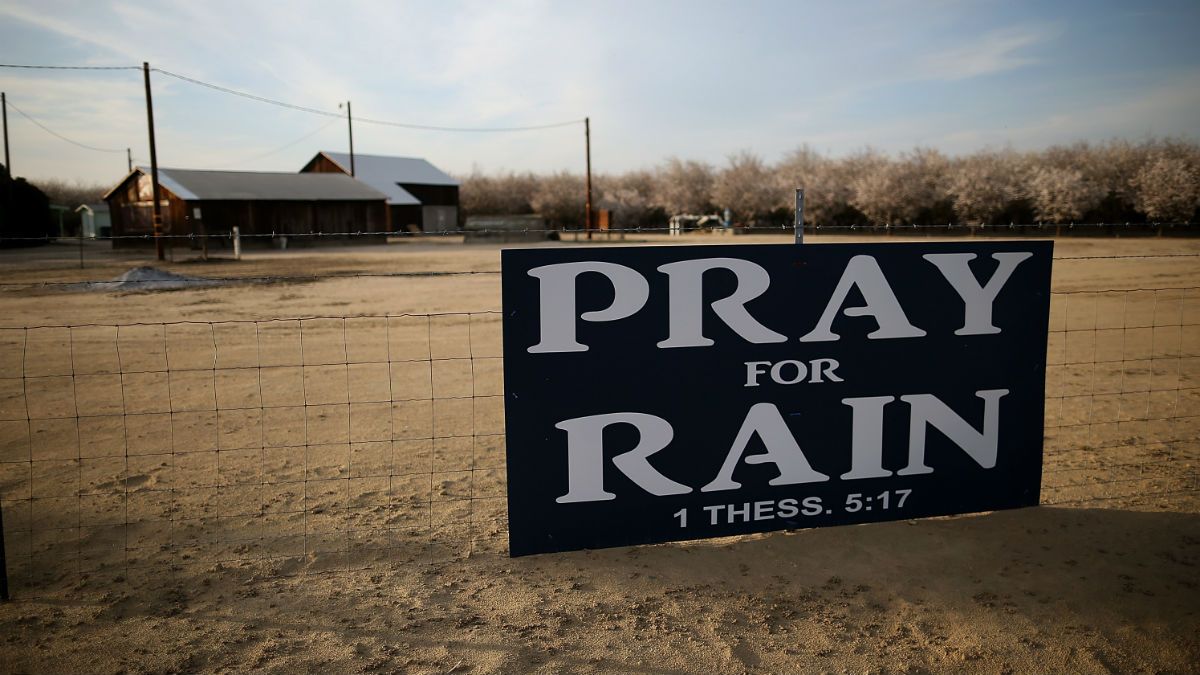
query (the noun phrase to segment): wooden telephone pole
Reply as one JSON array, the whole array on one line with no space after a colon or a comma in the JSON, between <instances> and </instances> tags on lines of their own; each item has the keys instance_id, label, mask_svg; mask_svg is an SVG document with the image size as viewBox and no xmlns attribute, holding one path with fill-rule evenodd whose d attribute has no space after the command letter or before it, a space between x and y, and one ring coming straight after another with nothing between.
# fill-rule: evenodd
<instances>
[{"instance_id":1,"label":"wooden telephone pole","mask_svg":"<svg viewBox=\"0 0 1200 675\"><path fill-rule=\"evenodd\" d=\"M3 123L4 160L4 164L10 178L13 176L10 161L8 135L6 94L0 91L0 111L2 111Z\"/></svg>"},{"instance_id":2,"label":"wooden telephone pole","mask_svg":"<svg viewBox=\"0 0 1200 675\"><path fill-rule=\"evenodd\" d=\"M160 200L160 189L158 177L158 170L150 79L150 68L147 62L143 62L143 68L148 127L150 159L151 163L153 230L157 259L162 262L165 258L162 236L162 220Z\"/></svg>"},{"instance_id":3,"label":"wooden telephone pole","mask_svg":"<svg viewBox=\"0 0 1200 675\"><path fill-rule=\"evenodd\" d=\"M350 168L350 175L355 177L355 161L353 137L351 103L351 102L347 100L346 104L348 126L349 142Z\"/></svg>"},{"instance_id":4,"label":"wooden telephone pole","mask_svg":"<svg viewBox=\"0 0 1200 675\"><path fill-rule=\"evenodd\" d=\"M585 143L586 167L585 229L588 240L592 239L593 217L593 204L592 181L590 153L590 117L585 117Z\"/></svg>"}]
</instances>

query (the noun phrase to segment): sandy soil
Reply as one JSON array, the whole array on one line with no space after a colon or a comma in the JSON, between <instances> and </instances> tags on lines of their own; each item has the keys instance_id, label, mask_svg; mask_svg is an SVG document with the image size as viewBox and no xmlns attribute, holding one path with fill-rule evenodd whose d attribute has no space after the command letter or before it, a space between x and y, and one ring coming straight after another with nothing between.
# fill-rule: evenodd
<instances>
[{"instance_id":1,"label":"sandy soil","mask_svg":"<svg viewBox=\"0 0 1200 675\"><path fill-rule=\"evenodd\" d=\"M26 431L0 423L0 489L17 598L0 606L1 672L803 672L1194 672L1200 663L1200 501L1197 480L1200 397L1200 264L1200 242L1186 239L1061 239L1056 245L1043 501L1051 505L1017 511L515 559L506 558L498 320L492 313L422 319L405 314L499 310L499 248L441 240L357 248L251 253L243 262L176 262L163 267L182 274L249 279L226 287L152 293L82 293L57 284L113 278L147 258L88 246L81 271L76 248L63 244L0 255L0 327L393 315L393 319L320 320L296 322L201 324L116 330L107 327L31 330L24 365L40 413ZM0 372L22 372L13 334L0 330ZM729 238L686 237L687 243L727 243ZM1134 293L1078 293L1115 289L1169 289ZM277 277L342 275L317 282ZM123 439L103 424L121 418ZM0 390L0 410L16 404ZM62 358L64 339L76 358Z\"/></svg>"}]
</instances>

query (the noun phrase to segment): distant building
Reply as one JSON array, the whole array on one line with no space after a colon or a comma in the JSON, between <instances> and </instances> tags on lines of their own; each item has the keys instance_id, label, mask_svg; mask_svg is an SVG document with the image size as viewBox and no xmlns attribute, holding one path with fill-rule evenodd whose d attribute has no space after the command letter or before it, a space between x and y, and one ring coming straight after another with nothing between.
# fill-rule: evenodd
<instances>
[{"instance_id":1,"label":"distant building","mask_svg":"<svg viewBox=\"0 0 1200 675\"><path fill-rule=\"evenodd\" d=\"M459 191L460 182L423 159L359 154L354 154L354 178L387 196L388 214L391 231L405 231L445 232L458 229ZM349 153L321 151L301 169L301 173L334 173L351 174L351 162Z\"/></svg>"},{"instance_id":2,"label":"distant building","mask_svg":"<svg viewBox=\"0 0 1200 675\"><path fill-rule=\"evenodd\" d=\"M86 238L107 237L111 235L111 229L110 210L108 204L103 202L88 204L82 204L76 208L75 212L80 214L82 231L82 236Z\"/></svg>"},{"instance_id":3,"label":"distant building","mask_svg":"<svg viewBox=\"0 0 1200 675\"><path fill-rule=\"evenodd\" d=\"M289 245L338 242L385 243L384 232L388 231L385 195L363 183L344 175L265 172L188 170L159 168L163 233L173 235L228 235L236 225L243 236L251 235L243 244L285 242ZM142 245L152 241L153 228L151 179L149 167L137 167L103 197L109 205L114 247ZM382 233L377 237L351 236L351 233ZM187 245L190 240L177 238L170 241L175 245ZM147 238L121 239L130 236Z\"/></svg>"}]
</instances>

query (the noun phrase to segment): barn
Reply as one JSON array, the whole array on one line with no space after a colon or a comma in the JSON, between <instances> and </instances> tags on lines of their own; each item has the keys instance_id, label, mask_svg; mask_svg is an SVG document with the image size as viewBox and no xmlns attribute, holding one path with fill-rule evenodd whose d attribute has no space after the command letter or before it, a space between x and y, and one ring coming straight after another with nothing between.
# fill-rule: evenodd
<instances>
[{"instance_id":1,"label":"barn","mask_svg":"<svg viewBox=\"0 0 1200 675\"><path fill-rule=\"evenodd\" d=\"M385 195L348 175L196 170L162 168L158 169L164 234L175 236L170 242L178 246L189 241L178 237L209 235L229 235L237 226L246 244L301 245L320 243L385 243L388 229ZM137 167L104 196L109 208L115 247L137 246L152 242L153 229L151 180L149 167ZM360 236L356 233L380 233L377 237Z\"/></svg>"},{"instance_id":2,"label":"barn","mask_svg":"<svg viewBox=\"0 0 1200 675\"><path fill-rule=\"evenodd\" d=\"M460 182L423 159L405 157L353 154L323 151L315 156L301 169L301 173L339 173L349 175L387 196L390 229L397 231L445 232L458 229L459 197Z\"/></svg>"}]
</instances>

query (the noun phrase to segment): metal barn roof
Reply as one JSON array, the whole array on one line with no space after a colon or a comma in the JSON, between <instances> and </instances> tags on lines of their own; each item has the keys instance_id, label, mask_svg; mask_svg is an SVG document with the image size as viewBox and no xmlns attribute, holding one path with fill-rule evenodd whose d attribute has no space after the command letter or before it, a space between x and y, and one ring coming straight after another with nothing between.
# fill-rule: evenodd
<instances>
[{"instance_id":1,"label":"metal barn roof","mask_svg":"<svg viewBox=\"0 0 1200 675\"><path fill-rule=\"evenodd\" d=\"M159 168L159 184L184 200L232 200L307 201L373 201L383 199L385 195L346 175L331 173L303 173L193 170L167 168ZM150 171L148 167L138 167L139 171L148 175Z\"/></svg>"},{"instance_id":2,"label":"metal barn roof","mask_svg":"<svg viewBox=\"0 0 1200 675\"><path fill-rule=\"evenodd\" d=\"M354 160L356 179L387 195L389 203L396 205L420 205L420 201L399 184L435 185L440 186L459 186L460 182L423 159L417 158L371 155L355 153ZM349 153L322 151L321 153L341 167L348 174L350 170L350 157Z\"/></svg>"}]
</instances>

